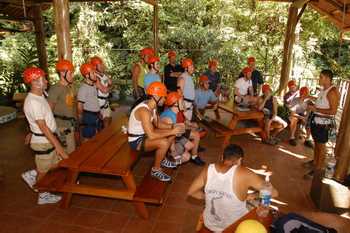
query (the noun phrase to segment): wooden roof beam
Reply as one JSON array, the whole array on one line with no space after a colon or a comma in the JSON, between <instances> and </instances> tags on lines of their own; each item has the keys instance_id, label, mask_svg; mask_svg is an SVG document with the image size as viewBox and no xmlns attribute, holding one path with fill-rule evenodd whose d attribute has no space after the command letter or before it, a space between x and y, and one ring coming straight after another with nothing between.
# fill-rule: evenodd
<instances>
[{"instance_id":1,"label":"wooden roof beam","mask_svg":"<svg viewBox=\"0 0 350 233\"><path fill-rule=\"evenodd\" d=\"M298 8L298 9L302 7L310 1L311 0L296 0L292 3L292 7Z\"/></svg>"},{"instance_id":2,"label":"wooden roof beam","mask_svg":"<svg viewBox=\"0 0 350 233\"><path fill-rule=\"evenodd\" d=\"M315 10L328 17L328 21L329 20L334 23L337 27L337 28L341 30L342 24L342 22L335 18L334 15L331 14L325 10L319 7L315 4L312 4L311 2L310 6L315 9Z\"/></svg>"}]
</instances>

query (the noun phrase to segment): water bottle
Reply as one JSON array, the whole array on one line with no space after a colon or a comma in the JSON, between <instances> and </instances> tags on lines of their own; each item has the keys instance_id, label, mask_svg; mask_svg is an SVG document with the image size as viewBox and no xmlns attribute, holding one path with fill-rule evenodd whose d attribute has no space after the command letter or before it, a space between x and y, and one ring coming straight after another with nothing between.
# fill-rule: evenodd
<instances>
[{"instance_id":1,"label":"water bottle","mask_svg":"<svg viewBox=\"0 0 350 233\"><path fill-rule=\"evenodd\" d=\"M125 134L129 133L128 132L128 128L124 125L121 126L121 131Z\"/></svg>"},{"instance_id":2,"label":"water bottle","mask_svg":"<svg viewBox=\"0 0 350 233\"><path fill-rule=\"evenodd\" d=\"M334 172L335 172L336 160L335 156L332 154L330 155L329 156L326 161L325 173L325 177L330 179L333 178Z\"/></svg>"},{"instance_id":3,"label":"water bottle","mask_svg":"<svg viewBox=\"0 0 350 233\"><path fill-rule=\"evenodd\" d=\"M259 194L260 200L260 204L258 208L257 209L257 215L260 217L267 217L268 213L269 213L269 209L271 201L272 186L270 182L269 175L266 175L265 180L265 181L261 190L260 191L260 196Z\"/></svg>"}]
</instances>

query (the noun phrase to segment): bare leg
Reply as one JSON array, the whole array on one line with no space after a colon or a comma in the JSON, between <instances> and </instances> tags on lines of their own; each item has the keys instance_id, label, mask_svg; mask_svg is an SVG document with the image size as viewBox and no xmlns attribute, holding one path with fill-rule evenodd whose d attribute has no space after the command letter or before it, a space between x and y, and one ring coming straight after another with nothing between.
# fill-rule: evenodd
<instances>
[{"instance_id":1,"label":"bare leg","mask_svg":"<svg viewBox=\"0 0 350 233\"><path fill-rule=\"evenodd\" d=\"M170 142L171 141L166 138L161 138L163 139L146 139L145 142L144 147L145 145L145 151L151 151L156 150L155 157L154 168L156 169L160 169L161 167L161 162L165 157L168 150L171 144Z\"/></svg>"},{"instance_id":2,"label":"bare leg","mask_svg":"<svg viewBox=\"0 0 350 233\"><path fill-rule=\"evenodd\" d=\"M290 126L289 124L290 130L290 139L295 139L295 134L297 126L298 119L296 117L292 116L289 118L290 122Z\"/></svg>"},{"instance_id":3,"label":"bare leg","mask_svg":"<svg viewBox=\"0 0 350 233\"><path fill-rule=\"evenodd\" d=\"M190 138L193 144L193 149L192 147L191 154L193 155L197 155L198 153L198 148L200 140L200 136L198 132L196 131L191 131Z\"/></svg>"}]
</instances>

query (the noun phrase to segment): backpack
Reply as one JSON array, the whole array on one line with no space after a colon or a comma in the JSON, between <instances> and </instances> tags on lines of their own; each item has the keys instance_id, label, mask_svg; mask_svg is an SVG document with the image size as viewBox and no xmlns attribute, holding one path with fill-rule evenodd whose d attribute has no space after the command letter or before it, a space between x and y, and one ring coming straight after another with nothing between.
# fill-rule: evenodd
<instances>
[{"instance_id":1,"label":"backpack","mask_svg":"<svg viewBox=\"0 0 350 233\"><path fill-rule=\"evenodd\" d=\"M298 215L294 213L290 213L288 214L283 216L279 218L272 224L271 229L271 233L337 233L336 229L326 227L312 221L302 216Z\"/></svg>"}]
</instances>

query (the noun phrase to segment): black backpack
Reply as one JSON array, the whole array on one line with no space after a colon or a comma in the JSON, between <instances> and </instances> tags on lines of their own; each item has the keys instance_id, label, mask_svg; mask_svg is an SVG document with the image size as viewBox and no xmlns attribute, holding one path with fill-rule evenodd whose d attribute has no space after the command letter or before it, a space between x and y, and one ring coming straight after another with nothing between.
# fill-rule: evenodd
<instances>
[{"instance_id":1,"label":"black backpack","mask_svg":"<svg viewBox=\"0 0 350 233\"><path fill-rule=\"evenodd\" d=\"M294 213L290 213L288 214L283 216L279 218L272 224L271 229L271 233L337 233L336 229L326 227L312 221L302 216L298 215Z\"/></svg>"}]
</instances>

